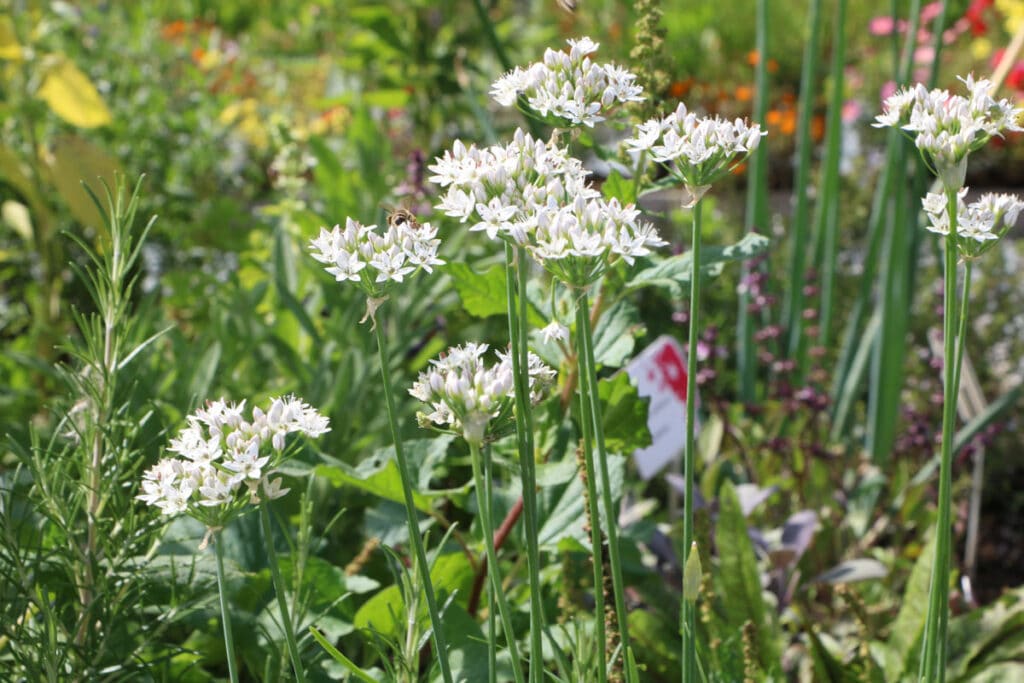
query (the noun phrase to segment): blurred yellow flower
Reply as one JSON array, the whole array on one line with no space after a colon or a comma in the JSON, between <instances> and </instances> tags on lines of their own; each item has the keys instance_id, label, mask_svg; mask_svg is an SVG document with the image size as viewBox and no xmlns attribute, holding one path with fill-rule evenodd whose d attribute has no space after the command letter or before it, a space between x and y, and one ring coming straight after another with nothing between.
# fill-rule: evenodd
<instances>
[{"instance_id":1,"label":"blurred yellow flower","mask_svg":"<svg viewBox=\"0 0 1024 683\"><path fill-rule=\"evenodd\" d=\"M260 116L259 103L255 98L246 98L228 105L218 117L219 122L227 126L233 126L237 132L243 136L252 146L259 148L265 148L269 141L267 131Z\"/></svg>"}]
</instances>

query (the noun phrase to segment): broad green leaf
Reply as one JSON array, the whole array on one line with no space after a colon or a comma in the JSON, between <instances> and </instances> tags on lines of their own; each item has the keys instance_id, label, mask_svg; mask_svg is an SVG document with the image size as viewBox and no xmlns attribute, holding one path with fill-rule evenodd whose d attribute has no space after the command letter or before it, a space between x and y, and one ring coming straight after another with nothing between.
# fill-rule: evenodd
<instances>
[{"instance_id":1,"label":"broad green leaf","mask_svg":"<svg viewBox=\"0 0 1024 683\"><path fill-rule=\"evenodd\" d=\"M760 573L752 543L748 534L747 525L734 486L730 481L725 481L719 493L720 510L716 531L716 545L719 549L719 570L714 574L720 586L716 593L722 597L729 626L739 630L747 620L754 624L757 634L756 642L757 658L762 668L770 672L777 669L779 661L778 644L770 623L770 617L762 595Z\"/></svg>"},{"instance_id":2,"label":"broad green leaf","mask_svg":"<svg viewBox=\"0 0 1024 683\"><path fill-rule=\"evenodd\" d=\"M111 113L90 79L69 58L60 55L51 57L36 95L48 104L53 112L72 125L83 128L92 128L106 125L112 122Z\"/></svg>"},{"instance_id":3,"label":"broad green leaf","mask_svg":"<svg viewBox=\"0 0 1024 683\"><path fill-rule=\"evenodd\" d=\"M613 368L621 367L632 356L636 337L643 328L638 310L634 304L624 299L619 301L601 315L594 330L594 357L597 365Z\"/></svg>"},{"instance_id":4,"label":"broad green leaf","mask_svg":"<svg viewBox=\"0 0 1024 683\"><path fill-rule=\"evenodd\" d=\"M601 191L604 197L610 199L617 199L624 204L636 203L636 193L638 185L631 179L624 178L618 171L613 170L601 186Z\"/></svg>"},{"instance_id":5,"label":"broad green leaf","mask_svg":"<svg viewBox=\"0 0 1024 683\"><path fill-rule=\"evenodd\" d=\"M612 377L598 381L598 391L602 409L605 441L608 451L627 455L639 448L643 448L651 444L651 435L647 424L649 397L639 398L636 387L630 382L629 374L620 372Z\"/></svg>"},{"instance_id":6,"label":"broad green leaf","mask_svg":"<svg viewBox=\"0 0 1024 683\"><path fill-rule=\"evenodd\" d=\"M934 534L922 550L912 570L905 589L900 609L892 626L889 644L898 655L886 669L886 680L897 680L906 671L916 670L917 662L917 655L928 609L931 570L934 558L935 539ZM899 664L902 668L891 668L894 664Z\"/></svg>"},{"instance_id":7,"label":"broad green leaf","mask_svg":"<svg viewBox=\"0 0 1024 683\"><path fill-rule=\"evenodd\" d=\"M91 226L102 225L102 220L99 211L82 184L86 184L100 197L104 196L101 181L111 188L115 187L115 177L120 171L120 164L103 149L83 138L73 135L58 137L54 145L51 172L55 184L59 193L68 206L76 220L84 225Z\"/></svg>"},{"instance_id":8,"label":"broad green leaf","mask_svg":"<svg viewBox=\"0 0 1024 683\"><path fill-rule=\"evenodd\" d=\"M584 486L578 476L572 479L546 518L541 520L541 527L538 533L539 543L544 550L555 550L566 549L559 544L564 540L572 541L572 549L585 548L588 552L590 548L590 535L583 530L586 515ZM620 455L610 454L607 459L613 500L617 500L621 496L623 485L626 458ZM602 505L596 504L603 517ZM606 523L602 516L602 526Z\"/></svg>"},{"instance_id":9,"label":"broad green leaf","mask_svg":"<svg viewBox=\"0 0 1024 683\"><path fill-rule=\"evenodd\" d=\"M626 290L632 291L646 287L656 287L664 290L673 298L679 299L686 296L690 279L691 263L691 252L685 253L662 259L650 258L652 265L637 272L626 284ZM720 274L726 263L748 259L764 253L771 242L767 237L754 233L748 233L737 243L723 247L705 246L701 256L701 274L706 277L714 277Z\"/></svg>"},{"instance_id":10,"label":"broad green leaf","mask_svg":"<svg viewBox=\"0 0 1024 683\"><path fill-rule=\"evenodd\" d=\"M506 314L506 291L504 267L495 265L482 273L476 273L465 263L450 263L444 269L451 277L465 309L471 315L482 318Z\"/></svg>"}]
</instances>

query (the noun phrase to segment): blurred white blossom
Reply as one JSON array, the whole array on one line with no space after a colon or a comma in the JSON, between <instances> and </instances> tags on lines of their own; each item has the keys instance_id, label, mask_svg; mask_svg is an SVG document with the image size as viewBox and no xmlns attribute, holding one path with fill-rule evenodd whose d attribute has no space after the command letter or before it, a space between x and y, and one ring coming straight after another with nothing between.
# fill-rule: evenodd
<instances>
[{"instance_id":1,"label":"blurred white blossom","mask_svg":"<svg viewBox=\"0 0 1024 683\"><path fill-rule=\"evenodd\" d=\"M248 502L254 504L284 495L289 489L281 489L281 478L271 479L271 475L287 458L285 448L287 435L295 433L314 438L329 431L328 419L300 399L288 396L273 399L267 411L254 407L250 421L243 418L245 402L233 404L220 400L211 402L187 418L188 424L170 443L167 450L177 456L162 459L144 474L141 493L138 499L155 506L168 515L187 513L210 526L221 526Z\"/></svg>"},{"instance_id":2,"label":"blurred white blossom","mask_svg":"<svg viewBox=\"0 0 1024 683\"><path fill-rule=\"evenodd\" d=\"M613 105L643 100L642 89L636 82L636 76L628 71L613 64L597 64L589 58L600 46L589 38L585 37L578 40L569 40L569 52L547 49L541 61L524 68L517 67L497 80L492 86L491 94L498 103L504 106L515 106L520 96L524 98L529 108L541 118L555 125L584 126L592 127L604 119Z\"/></svg>"},{"instance_id":3,"label":"blurred white blossom","mask_svg":"<svg viewBox=\"0 0 1024 683\"><path fill-rule=\"evenodd\" d=\"M421 425L453 431L463 436L467 441L479 443L508 426L514 406L514 382L511 359L508 354L497 352L498 362L488 368L483 357L489 348L486 344L468 343L463 346L452 347L438 358L431 361L431 366L420 375L408 393L432 407L432 413L418 413ZM534 355L530 353L528 369L532 402L536 403L542 398L544 390L555 377L555 372Z\"/></svg>"}]
</instances>

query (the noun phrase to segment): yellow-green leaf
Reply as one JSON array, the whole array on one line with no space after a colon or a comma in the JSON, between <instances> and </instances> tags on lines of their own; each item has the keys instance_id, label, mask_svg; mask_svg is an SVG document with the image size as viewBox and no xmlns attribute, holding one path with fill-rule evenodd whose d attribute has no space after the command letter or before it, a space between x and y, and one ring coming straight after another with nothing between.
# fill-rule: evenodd
<instances>
[{"instance_id":1,"label":"yellow-green leaf","mask_svg":"<svg viewBox=\"0 0 1024 683\"><path fill-rule=\"evenodd\" d=\"M54 113L72 125L84 128L90 128L107 125L112 121L111 113L90 79L70 60L62 56L52 57L36 95L46 102Z\"/></svg>"},{"instance_id":2,"label":"yellow-green leaf","mask_svg":"<svg viewBox=\"0 0 1024 683\"><path fill-rule=\"evenodd\" d=\"M115 173L121 170L118 162L103 149L83 138L73 135L65 135L57 138L54 144L51 169L52 179L59 193L66 203L75 219L85 225L98 225L101 221L101 217L94 203L82 186L83 182L89 185L100 198L104 197L100 178L112 189L115 185Z\"/></svg>"},{"instance_id":3,"label":"yellow-green leaf","mask_svg":"<svg viewBox=\"0 0 1024 683\"><path fill-rule=\"evenodd\" d=\"M6 15L0 15L0 59L20 61L23 57L23 51L21 46L18 42L13 23L10 17Z\"/></svg>"}]
</instances>

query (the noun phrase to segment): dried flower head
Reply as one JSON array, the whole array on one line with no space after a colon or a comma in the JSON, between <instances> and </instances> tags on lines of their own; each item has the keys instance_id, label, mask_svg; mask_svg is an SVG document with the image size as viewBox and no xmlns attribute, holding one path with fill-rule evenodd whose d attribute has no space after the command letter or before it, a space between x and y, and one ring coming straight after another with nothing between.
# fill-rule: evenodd
<instances>
[{"instance_id":1,"label":"dried flower head","mask_svg":"<svg viewBox=\"0 0 1024 683\"><path fill-rule=\"evenodd\" d=\"M695 195L731 171L748 157L757 147L764 133L757 124L751 125L741 119L730 121L717 118L699 117L680 103L676 111L661 119L652 119L639 125L635 136L625 143L630 150L650 153L653 160L662 163Z\"/></svg>"},{"instance_id":2,"label":"dried flower head","mask_svg":"<svg viewBox=\"0 0 1024 683\"><path fill-rule=\"evenodd\" d=\"M258 504L262 498L275 499L287 493L289 489L281 489L281 478L271 479L275 471L287 458L286 435L297 433L314 438L329 431L328 419L300 399L288 396L272 399L269 409L253 408L251 420L243 419L244 402L235 405L221 400L210 402L188 418L188 425L170 443L167 450L177 456L162 459L145 473L139 499L158 508L166 515L186 513L211 527L221 526L243 509L247 503Z\"/></svg>"},{"instance_id":3,"label":"dried flower head","mask_svg":"<svg viewBox=\"0 0 1024 683\"><path fill-rule=\"evenodd\" d=\"M497 352L498 362L490 367L485 365L483 357L489 348L486 344L468 343L463 346L452 347L438 358L431 361L431 367L421 373L409 393L432 407L432 413L418 413L421 426L436 428L461 434L467 441L479 443L500 433L509 426L513 414L514 398L514 383L511 358L505 353ZM544 390L555 377L555 372L534 355L529 353L529 371L531 399L535 404L542 398Z\"/></svg>"},{"instance_id":4,"label":"dried flower head","mask_svg":"<svg viewBox=\"0 0 1024 683\"><path fill-rule=\"evenodd\" d=\"M1005 99L997 100L991 96L992 84L987 78L975 81L972 75L960 79L968 89L968 97L953 94L943 89L928 90L921 84L897 91L884 102L884 113L876 117L875 127L897 127L910 134L926 162L940 179L947 191L958 191L965 182L967 156L979 149L995 136L1002 136L1004 131L1022 131L1018 121L1024 110Z\"/></svg>"},{"instance_id":5,"label":"dried flower head","mask_svg":"<svg viewBox=\"0 0 1024 683\"><path fill-rule=\"evenodd\" d=\"M600 47L588 37L569 41L569 52L546 49L542 61L523 68L518 67L495 82L490 93L498 103L504 106L514 106L523 99L529 112L555 126L593 126L606 118L609 109L616 104L643 101L642 88L635 83L635 75L616 65L594 63L589 56Z\"/></svg>"}]
</instances>

